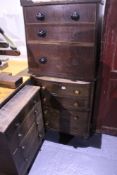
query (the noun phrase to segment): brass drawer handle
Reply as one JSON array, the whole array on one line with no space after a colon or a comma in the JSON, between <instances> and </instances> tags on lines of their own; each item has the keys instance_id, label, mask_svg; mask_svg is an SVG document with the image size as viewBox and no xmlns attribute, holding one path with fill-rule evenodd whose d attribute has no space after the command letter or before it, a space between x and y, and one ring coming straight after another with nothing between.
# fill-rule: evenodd
<instances>
[{"instance_id":1,"label":"brass drawer handle","mask_svg":"<svg viewBox=\"0 0 117 175\"><path fill-rule=\"evenodd\" d=\"M45 15L43 13L39 12L36 14L36 16L37 20L44 21L45 19Z\"/></svg>"},{"instance_id":2,"label":"brass drawer handle","mask_svg":"<svg viewBox=\"0 0 117 175\"><path fill-rule=\"evenodd\" d=\"M34 105L38 103L37 102L35 99L33 102Z\"/></svg>"},{"instance_id":3,"label":"brass drawer handle","mask_svg":"<svg viewBox=\"0 0 117 175\"><path fill-rule=\"evenodd\" d=\"M21 149L24 150L25 148L25 146L21 146Z\"/></svg>"},{"instance_id":4,"label":"brass drawer handle","mask_svg":"<svg viewBox=\"0 0 117 175\"><path fill-rule=\"evenodd\" d=\"M79 96L80 92L79 90L75 90L74 92L77 96L78 94Z\"/></svg>"},{"instance_id":5,"label":"brass drawer handle","mask_svg":"<svg viewBox=\"0 0 117 175\"><path fill-rule=\"evenodd\" d=\"M22 137L22 134L20 133L18 133L18 137Z\"/></svg>"},{"instance_id":6,"label":"brass drawer handle","mask_svg":"<svg viewBox=\"0 0 117 175\"><path fill-rule=\"evenodd\" d=\"M45 90L47 88L44 86L42 86L42 90Z\"/></svg>"},{"instance_id":7,"label":"brass drawer handle","mask_svg":"<svg viewBox=\"0 0 117 175\"><path fill-rule=\"evenodd\" d=\"M73 107L78 107L79 105L78 101L77 103L76 101L73 105L75 106Z\"/></svg>"},{"instance_id":8,"label":"brass drawer handle","mask_svg":"<svg viewBox=\"0 0 117 175\"><path fill-rule=\"evenodd\" d=\"M67 89L66 86L61 86L61 90L66 90Z\"/></svg>"},{"instance_id":9,"label":"brass drawer handle","mask_svg":"<svg viewBox=\"0 0 117 175\"><path fill-rule=\"evenodd\" d=\"M43 138L42 134L39 134L39 137L42 138Z\"/></svg>"},{"instance_id":10,"label":"brass drawer handle","mask_svg":"<svg viewBox=\"0 0 117 175\"><path fill-rule=\"evenodd\" d=\"M30 160L27 158L25 158L25 161L28 162Z\"/></svg>"},{"instance_id":11,"label":"brass drawer handle","mask_svg":"<svg viewBox=\"0 0 117 175\"><path fill-rule=\"evenodd\" d=\"M36 110L34 110L35 115L39 114L38 113L38 111Z\"/></svg>"},{"instance_id":12,"label":"brass drawer handle","mask_svg":"<svg viewBox=\"0 0 117 175\"><path fill-rule=\"evenodd\" d=\"M17 127L17 129L20 125L20 123L18 121L16 124L15 122L15 127Z\"/></svg>"},{"instance_id":13,"label":"brass drawer handle","mask_svg":"<svg viewBox=\"0 0 117 175\"><path fill-rule=\"evenodd\" d=\"M75 116L74 119L75 121L79 120L79 116Z\"/></svg>"},{"instance_id":14,"label":"brass drawer handle","mask_svg":"<svg viewBox=\"0 0 117 175\"><path fill-rule=\"evenodd\" d=\"M78 12L74 11L72 15L71 14L71 19L75 21L78 21L80 18L80 16Z\"/></svg>"},{"instance_id":15,"label":"brass drawer handle","mask_svg":"<svg viewBox=\"0 0 117 175\"><path fill-rule=\"evenodd\" d=\"M36 121L36 125L39 126L40 122L38 121Z\"/></svg>"},{"instance_id":16,"label":"brass drawer handle","mask_svg":"<svg viewBox=\"0 0 117 175\"><path fill-rule=\"evenodd\" d=\"M47 122L44 124L47 126L50 124Z\"/></svg>"},{"instance_id":17,"label":"brass drawer handle","mask_svg":"<svg viewBox=\"0 0 117 175\"><path fill-rule=\"evenodd\" d=\"M43 102L46 102L48 100L45 98L43 98Z\"/></svg>"},{"instance_id":18,"label":"brass drawer handle","mask_svg":"<svg viewBox=\"0 0 117 175\"><path fill-rule=\"evenodd\" d=\"M44 112L45 116L48 112L48 110L45 110Z\"/></svg>"}]
</instances>

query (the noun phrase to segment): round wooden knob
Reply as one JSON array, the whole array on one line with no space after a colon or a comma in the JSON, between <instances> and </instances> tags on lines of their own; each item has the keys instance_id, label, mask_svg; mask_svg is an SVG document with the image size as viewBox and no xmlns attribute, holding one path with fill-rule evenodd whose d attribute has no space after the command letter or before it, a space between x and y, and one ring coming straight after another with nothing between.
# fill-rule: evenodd
<instances>
[{"instance_id":1,"label":"round wooden knob","mask_svg":"<svg viewBox=\"0 0 117 175\"><path fill-rule=\"evenodd\" d=\"M41 30L36 34L40 37L46 37L47 32L45 30Z\"/></svg>"},{"instance_id":2,"label":"round wooden knob","mask_svg":"<svg viewBox=\"0 0 117 175\"><path fill-rule=\"evenodd\" d=\"M44 21L45 19L45 15L43 13L39 12L36 14L36 16L37 20Z\"/></svg>"},{"instance_id":3,"label":"round wooden knob","mask_svg":"<svg viewBox=\"0 0 117 175\"><path fill-rule=\"evenodd\" d=\"M71 19L75 21L78 21L80 18L80 16L78 12L74 11L72 15L71 14Z\"/></svg>"},{"instance_id":4,"label":"round wooden knob","mask_svg":"<svg viewBox=\"0 0 117 175\"><path fill-rule=\"evenodd\" d=\"M45 57L41 57L40 59L39 57L39 61L42 65L43 64L47 63L47 58Z\"/></svg>"}]
</instances>

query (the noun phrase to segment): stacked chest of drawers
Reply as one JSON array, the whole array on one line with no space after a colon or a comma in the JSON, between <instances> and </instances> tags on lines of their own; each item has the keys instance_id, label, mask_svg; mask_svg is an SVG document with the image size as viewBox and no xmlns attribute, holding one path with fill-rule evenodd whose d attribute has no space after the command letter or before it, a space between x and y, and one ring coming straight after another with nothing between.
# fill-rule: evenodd
<instances>
[{"instance_id":1,"label":"stacked chest of drawers","mask_svg":"<svg viewBox=\"0 0 117 175\"><path fill-rule=\"evenodd\" d=\"M0 127L0 174L9 175L23 175L27 174L29 167L30 167L33 160L37 151L41 145L44 135L43 122L42 117L41 104L39 94L39 88L40 87L27 85L22 89L10 100L0 109L0 122L1 120Z\"/></svg>"},{"instance_id":2,"label":"stacked chest of drawers","mask_svg":"<svg viewBox=\"0 0 117 175\"><path fill-rule=\"evenodd\" d=\"M99 8L101 1L99 0L68 0L70 1L61 0L57 1L57 0L50 1L50 0L45 1L21 0L23 7L25 23L26 36L28 56L29 71L32 75L33 83L42 87L41 91L42 103L45 125L46 128L52 129L58 131L63 132L74 135L87 136L89 134L91 123L92 108L94 89L96 77L97 56L97 44L99 17Z\"/></svg>"}]
</instances>

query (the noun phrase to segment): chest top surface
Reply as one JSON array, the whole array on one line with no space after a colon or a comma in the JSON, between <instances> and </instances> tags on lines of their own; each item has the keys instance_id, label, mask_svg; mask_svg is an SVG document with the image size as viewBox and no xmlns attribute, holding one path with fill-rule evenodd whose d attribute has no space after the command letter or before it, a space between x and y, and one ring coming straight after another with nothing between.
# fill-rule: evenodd
<instances>
[{"instance_id":1,"label":"chest top surface","mask_svg":"<svg viewBox=\"0 0 117 175\"><path fill-rule=\"evenodd\" d=\"M49 5L54 4L62 4L77 3L102 3L102 0L19 0L21 1L21 5L24 6L31 6L38 5L42 5L51 4Z\"/></svg>"},{"instance_id":2,"label":"chest top surface","mask_svg":"<svg viewBox=\"0 0 117 175\"><path fill-rule=\"evenodd\" d=\"M0 132L5 132L5 131L11 123L20 112L22 109L29 101L39 90L40 88L36 86L32 86L28 85L23 88L10 100L0 109Z\"/></svg>"}]
</instances>

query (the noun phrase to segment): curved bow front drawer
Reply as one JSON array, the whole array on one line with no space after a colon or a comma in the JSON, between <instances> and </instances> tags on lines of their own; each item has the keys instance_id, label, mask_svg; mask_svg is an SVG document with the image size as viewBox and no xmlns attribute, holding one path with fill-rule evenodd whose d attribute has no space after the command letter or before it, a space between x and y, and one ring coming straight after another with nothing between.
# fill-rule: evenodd
<instances>
[{"instance_id":1,"label":"curved bow front drawer","mask_svg":"<svg viewBox=\"0 0 117 175\"><path fill-rule=\"evenodd\" d=\"M75 82L65 79L54 78L46 77L42 77L38 78L32 77L32 79L33 83L42 87L41 90L42 88L41 92L42 90L43 95L47 93L49 93L55 96L62 97L79 97L79 98L81 97L86 98L88 99L92 97L94 88L94 83L86 82L77 81Z\"/></svg>"},{"instance_id":2,"label":"curved bow front drawer","mask_svg":"<svg viewBox=\"0 0 117 175\"><path fill-rule=\"evenodd\" d=\"M87 136L89 134L90 124L90 115L92 115L88 112L81 112L69 110L58 110L50 108L46 108L48 109L44 110L44 114L45 124L46 128L54 130L65 133L68 133L74 135Z\"/></svg>"}]
</instances>

